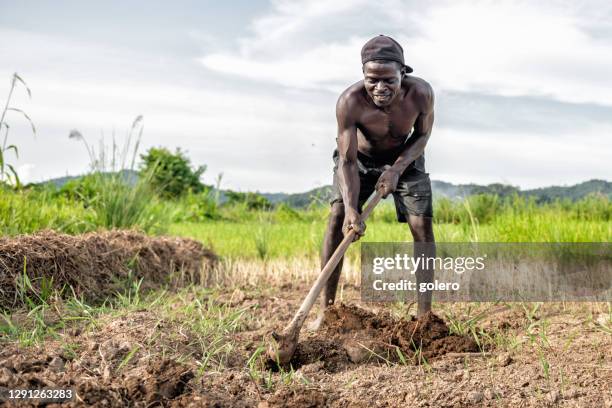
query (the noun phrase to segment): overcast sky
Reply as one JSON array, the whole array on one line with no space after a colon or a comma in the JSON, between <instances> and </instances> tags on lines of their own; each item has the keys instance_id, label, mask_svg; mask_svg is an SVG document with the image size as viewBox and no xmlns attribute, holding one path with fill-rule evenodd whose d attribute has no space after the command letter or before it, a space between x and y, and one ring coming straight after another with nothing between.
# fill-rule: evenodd
<instances>
[{"instance_id":1,"label":"overcast sky","mask_svg":"<svg viewBox=\"0 0 612 408\"><path fill-rule=\"evenodd\" d=\"M436 117L433 134L426 149L426 167L432 178L457 183L507 183L525 188L570 184L594 178L612 179L612 3L608 1L571 2L495 1L251 1L26 1L0 0L0 103L4 104L13 72L18 72L33 90L31 100L18 88L12 104L28 113L39 129L34 139L25 121L14 112L9 112L10 140L20 147L19 172L27 182L87 172L89 160L84 146L67 137L71 129L77 129L92 143L115 132L120 140L138 114L145 116L142 151L151 146L182 147L196 164L208 165L203 181L211 184L218 173L223 173L222 187L243 190L298 192L331 183L332 155L336 137L335 102L341 91L361 78L360 46L380 32L394 37L403 45L406 59L416 75L430 82L436 93Z\"/></svg>"}]
</instances>

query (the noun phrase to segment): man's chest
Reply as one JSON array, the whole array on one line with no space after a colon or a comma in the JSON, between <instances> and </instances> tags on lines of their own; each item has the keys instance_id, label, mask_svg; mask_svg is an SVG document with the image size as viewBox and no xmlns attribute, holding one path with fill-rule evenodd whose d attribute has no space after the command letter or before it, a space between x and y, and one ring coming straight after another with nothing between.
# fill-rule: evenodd
<instances>
[{"instance_id":1,"label":"man's chest","mask_svg":"<svg viewBox=\"0 0 612 408\"><path fill-rule=\"evenodd\" d=\"M418 114L414 109L395 109L389 112L384 112L378 109L374 109L363 112L358 125L359 130L367 139L378 140L390 138L391 139L404 140L411 131L415 124Z\"/></svg>"}]
</instances>

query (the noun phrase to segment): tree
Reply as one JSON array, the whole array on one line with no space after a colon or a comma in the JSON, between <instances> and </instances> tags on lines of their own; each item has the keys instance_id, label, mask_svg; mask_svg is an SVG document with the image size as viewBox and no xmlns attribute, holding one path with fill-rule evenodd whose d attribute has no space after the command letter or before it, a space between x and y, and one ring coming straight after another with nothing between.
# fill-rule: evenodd
<instances>
[{"instance_id":1,"label":"tree","mask_svg":"<svg viewBox=\"0 0 612 408\"><path fill-rule=\"evenodd\" d=\"M197 193L204 191L206 187L200 180L201 175L205 172L207 166L200 166L194 169L191 165L190 160L182 150L178 147L174 153L163 147L157 148L150 148L146 153L141 155L142 162L140 166L140 175L150 175L153 186L158 190L161 195L167 198L177 198L190 191Z\"/></svg>"}]
</instances>

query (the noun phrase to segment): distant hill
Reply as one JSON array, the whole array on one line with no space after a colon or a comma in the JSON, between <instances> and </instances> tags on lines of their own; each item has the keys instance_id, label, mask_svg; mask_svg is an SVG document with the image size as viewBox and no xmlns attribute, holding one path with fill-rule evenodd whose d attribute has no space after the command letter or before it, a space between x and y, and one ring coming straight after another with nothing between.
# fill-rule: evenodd
<instances>
[{"instance_id":1,"label":"distant hill","mask_svg":"<svg viewBox=\"0 0 612 408\"><path fill-rule=\"evenodd\" d=\"M506 196L521 192L518 187L496 183L487 185L467 184L460 184L456 185L451 183L436 180L432 180L432 190L434 195L455 199L463 198L470 195L479 194L496 194L502 196Z\"/></svg>"},{"instance_id":2,"label":"distant hill","mask_svg":"<svg viewBox=\"0 0 612 408\"><path fill-rule=\"evenodd\" d=\"M330 199L333 186L329 185L310 190L303 193L285 194L287 193L260 193L274 204L280 203L284 203L292 207L301 208L308 206L312 202L322 202L327 203Z\"/></svg>"},{"instance_id":3,"label":"distant hill","mask_svg":"<svg viewBox=\"0 0 612 408\"><path fill-rule=\"evenodd\" d=\"M432 180L432 190L435 197L446 197L452 199L460 199L471 195L484 193L508 196L515 194L535 198L537 202L548 202L557 199L565 199L576 200L584 197L592 193L599 193L612 198L612 182L594 179L571 186L555 186L526 190L521 190L517 187L497 183L488 185L468 184L454 184L442 181ZM312 201L323 202L328 202L331 196L331 186L328 185L304 192L295 194L273 193L260 193L274 204L283 202L291 206L300 208L308 206Z\"/></svg>"},{"instance_id":4,"label":"distant hill","mask_svg":"<svg viewBox=\"0 0 612 408\"><path fill-rule=\"evenodd\" d=\"M74 180L77 180L83 177L83 175L76 176L66 176L52 179L41 182L35 184L42 185L50 185L48 184L54 185L59 188L60 188L67 183ZM127 180L130 185L134 185L138 179L138 172L134 170L121 170L120 172L123 176L125 180ZM110 171L104 174L112 174Z\"/></svg>"},{"instance_id":5,"label":"distant hill","mask_svg":"<svg viewBox=\"0 0 612 408\"><path fill-rule=\"evenodd\" d=\"M606 196L612 199L612 182L594 179L571 186L554 186L523 191L521 194L527 196L535 196L539 202L546 202L558 199L568 198L574 200L579 199L591 193L598 193Z\"/></svg>"},{"instance_id":6,"label":"distant hill","mask_svg":"<svg viewBox=\"0 0 612 408\"><path fill-rule=\"evenodd\" d=\"M460 198L475 194L484 193L496 194L502 196L506 196L515 194L528 197L535 197L537 202L548 202L558 199L565 199L576 200L593 193L599 193L612 198L612 183L604 180L593 179L579 184L568 186L555 186L525 190L521 190L517 187L500 184L481 185L471 184L455 185L440 181L432 181L432 188L435 194L451 198Z\"/></svg>"},{"instance_id":7,"label":"distant hill","mask_svg":"<svg viewBox=\"0 0 612 408\"><path fill-rule=\"evenodd\" d=\"M446 197L452 199L460 199L471 195L483 193L496 194L503 197L515 194L528 197L535 197L537 202L548 202L557 199L565 199L576 200L593 193L602 194L612 199L612 182L595 179L569 186L554 186L525 190L521 190L517 187L498 183L486 185L470 184L455 184L437 180L432 180L432 190L435 197ZM304 208L312 202L328 203L331 196L332 188L329 184L301 193L288 194L284 193L258 193L267 198L273 204L283 203L296 208ZM49 180L38 184L46 184L50 183L60 187L69 181L77 179L83 176L67 176ZM130 184L135 183L138 178L138 172L130 170L123 170L124 175ZM220 203L226 202L226 190L219 190Z\"/></svg>"}]
</instances>

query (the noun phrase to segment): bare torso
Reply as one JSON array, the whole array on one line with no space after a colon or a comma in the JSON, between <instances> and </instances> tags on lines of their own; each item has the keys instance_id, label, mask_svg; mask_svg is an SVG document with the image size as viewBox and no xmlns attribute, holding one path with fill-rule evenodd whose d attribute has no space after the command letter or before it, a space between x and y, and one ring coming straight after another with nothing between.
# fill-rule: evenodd
<instances>
[{"instance_id":1,"label":"bare torso","mask_svg":"<svg viewBox=\"0 0 612 408\"><path fill-rule=\"evenodd\" d=\"M387 162L392 163L403 149L412 131L426 101L426 94L430 88L425 80L412 76L403 78L400 92L397 96L397 101L387 108L383 109L375 105L367 94L363 81L359 81L348 88L343 94L351 108L350 115L354 117L357 129L358 150L361 154L371 158L378 162Z\"/></svg>"}]
</instances>

